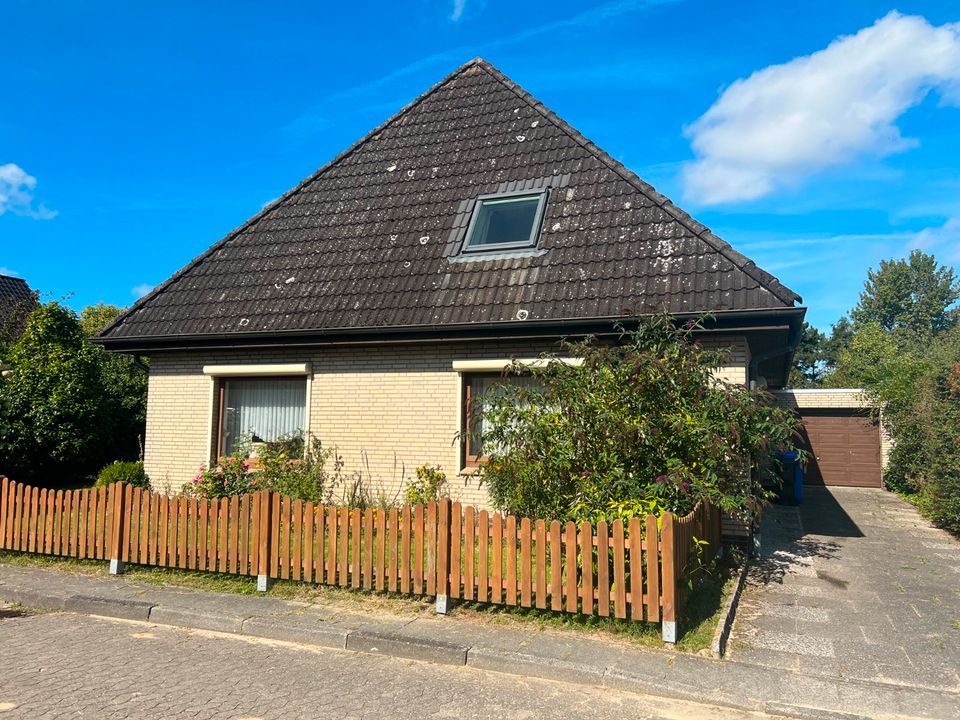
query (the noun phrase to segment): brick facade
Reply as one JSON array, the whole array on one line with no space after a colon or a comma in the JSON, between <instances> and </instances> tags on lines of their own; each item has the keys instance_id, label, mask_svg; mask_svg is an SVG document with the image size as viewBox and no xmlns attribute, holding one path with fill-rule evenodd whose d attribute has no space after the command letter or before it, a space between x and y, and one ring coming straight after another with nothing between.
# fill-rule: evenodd
<instances>
[{"instance_id":1,"label":"brick facade","mask_svg":"<svg viewBox=\"0 0 960 720\"><path fill-rule=\"evenodd\" d=\"M205 365L310 363L308 431L329 447L336 447L344 460L346 473L361 471L371 490L390 499L398 496L405 480L413 476L417 465L439 463L447 474L453 497L468 503L488 505L487 494L474 477L460 475L460 450L456 437L460 424L461 375L453 369L453 361L533 357L558 348L548 341L501 343L450 343L380 346L163 353L151 357L145 452L146 470L156 490L175 491L210 460L215 430L215 379L202 372ZM730 348L730 362L717 375L730 382L745 383L750 354L744 337L710 338L709 346Z\"/></svg>"}]
</instances>

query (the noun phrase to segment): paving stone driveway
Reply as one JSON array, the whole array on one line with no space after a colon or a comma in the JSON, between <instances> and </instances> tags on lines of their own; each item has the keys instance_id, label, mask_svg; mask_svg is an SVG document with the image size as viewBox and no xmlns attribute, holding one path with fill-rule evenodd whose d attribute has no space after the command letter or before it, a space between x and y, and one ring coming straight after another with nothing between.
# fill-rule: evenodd
<instances>
[{"instance_id":1,"label":"paving stone driveway","mask_svg":"<svg viewBox=\"0 0 960 720\"><path fill-rule=\"evenodd\" d=\"M806 488L805 503L799 507L773 506L765 515L761 533L761 555L750 572L734 628L730 657L736 660L818 674L960 692L960 543L928 524L913 507L883 489L837 488Z\"/></svg>"}]
</instances>

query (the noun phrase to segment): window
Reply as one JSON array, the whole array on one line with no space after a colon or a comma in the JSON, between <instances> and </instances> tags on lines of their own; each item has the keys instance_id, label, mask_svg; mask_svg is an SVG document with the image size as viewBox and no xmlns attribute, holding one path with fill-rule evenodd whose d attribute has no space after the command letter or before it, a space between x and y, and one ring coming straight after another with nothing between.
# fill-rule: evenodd
<instances>
[{"instance_id":1,"label":"window","mask_svg":"<svg viewBox=\"0 0 960 720\"><path fill-rule=\"evenodd\" d=\"M546 198L546 191L532 194L500 195L480 196L468 229L465 247L465 251L482 251L531 247L536 246Z\"/></svg>"},{"instance_id":2,"label":"window","mask_svg":"<svg viewBox=\"0 0 960 720\"><path fill-rule=\"evenodd\" d=\"M489 429L483 416L482 398L487 397L497 392L497 388L507 385L537 388L541 385L535 378L527 375L511 375L505 376L499 373L472 373L463 375L464 399L463 425L461 429L464 440L464 464L469 467L481 464L485 459L481 454L480 442L482 435Z\"/></svg>"},{"instance_id":3,"label":"window","mask_svg":"<svg viewBox=\"0 0 960 720\"><path fill-rule=\"evenodd\" d=\"M248 437L253 442L272 442L282 437L304 432L306 428L306 379L281 377L224 378L219 381L219 417L217 439L217 450L220 455L230 454L236 449L238 442Z\"/></svg>"}]
</instances>

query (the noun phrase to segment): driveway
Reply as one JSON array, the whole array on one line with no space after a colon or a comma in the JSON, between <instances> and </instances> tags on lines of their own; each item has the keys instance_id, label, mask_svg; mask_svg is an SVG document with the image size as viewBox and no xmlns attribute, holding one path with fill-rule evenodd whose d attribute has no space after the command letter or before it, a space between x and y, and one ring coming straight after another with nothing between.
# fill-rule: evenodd
<instances>
[{"instance_id":1,"label":"driveway","mask_svg":"<svg viewBox=\"0 0 960 720\"><path fill-rule=\"evenodd\" d=\"M730 657L738 661L823 675L960 692L960 542L928 524L913 507L879 488L806 488L805 504L798 507L774 506L766 511L761 531L761 555L750 571L732 637Z\"/></svg>"}]
</instances>

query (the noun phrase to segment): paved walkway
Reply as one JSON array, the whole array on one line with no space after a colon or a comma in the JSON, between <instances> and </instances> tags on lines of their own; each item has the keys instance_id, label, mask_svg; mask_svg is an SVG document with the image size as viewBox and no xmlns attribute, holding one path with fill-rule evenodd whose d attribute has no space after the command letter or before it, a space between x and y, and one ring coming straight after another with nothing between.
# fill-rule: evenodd
<instances>
[{"instance_id":1,"label":"paved walkway","mask_svg":"<svg viewBox=\"0 0 960 720\"><path fill-rule=\"evenodd\" d=\"M774 506L766 512L761 534L761 558L750 572L732 636L730 659L818 675L949 691L960 692L960 543L928 524L913 507L886 491L860 488L809 489L801 507Z\"/></svg>"}]
</instances>

